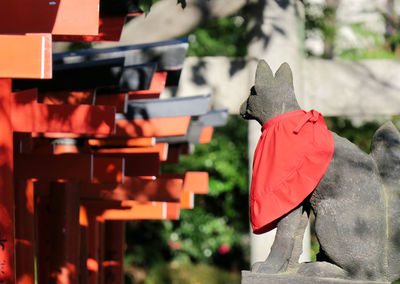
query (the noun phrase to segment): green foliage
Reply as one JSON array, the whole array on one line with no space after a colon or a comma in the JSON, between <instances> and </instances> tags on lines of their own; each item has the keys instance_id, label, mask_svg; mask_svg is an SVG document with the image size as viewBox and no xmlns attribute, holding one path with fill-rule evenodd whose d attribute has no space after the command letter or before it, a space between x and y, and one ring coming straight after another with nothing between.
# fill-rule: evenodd
<instances>
[{"instance_id":1,"label":"green foliage","mask_svg":"<svg viewBox=\"0 0 400 284\"><path fill-rule=\"evenodd\" d=\"M247 35L247 20L243 17L239 15L212 20L202 27L198 28L188 35L190 42L188 53L189 56L218 56L239 57L247 55L247 46L248 42Z\"/></svg>"},{"instance_id":2,"label":"green foliage","mask_svg":"<svg viewBox=\"0 0 400 284\"><path fill-rule=\"evenodd\" d=\"M235 274L227 272L210 265L202 264L197 264L195 265L188 263L183 264L175 263L160 265L151 270L144 284L157 284L161 283L166 284L189 284L193 283L206 284L223 284L227 283L238 284L240 283L240 274Z\"/></svg>"},{"instance_id":3,"label":"green foliage","mask_svg":"<svg viewBox=\"0 0 400 284\"><path fill-rule=\"evenodd\" d=\"M375 33L364 28L359 24L352 24L351 27L355 34L361 38L368 39L373 42L372 46L368 48L358 48L346 49L340 52L339 56L341 59L348 60L371 59L396 59L396 54L386 48L381 36Z\"/></svg>"},{"instance_id":4,"label":"green foliage","mask_svg":"<svg viewBox=\"0 0 400 284\"><path fill-rule=\"evenodd\" d=\"M370 59L397 59L397 56L392 52L382 48L363 49L359 48L361 49L351 49L343 50L339 55L340 58L346 60L351 60Z\"/></svg>"},{"instance_id":5,"label":"green foliage","mask_svg":"<svg viewBox=\"0 0 400 284\"><path fill-rule=\"evenodd\" d=\"M321 32L325 46L324 53L321 57L327 58L331 58L333 55L333 49L337 33L336 20L336 11L337 7L324 4L312 4L306 1L305 6L305 27L306 31L311 31L316 30ZM322 11L320 13L311 12L316 9Z\"/></svg>"},{"instance_id":6,"label":"green foliage","mask_svg":"<svg viewBox=\"0 0 400 284\"><path fill-rule=\"evenodd\" d=\"M181 211L180 221L154 221L130 222L127 227L127 243L126 262L148 268L161 265L165 262L175 261L179 263L213 263L222 268L239 271L248 267L246 252L247 248L243 246L243 239L249 232L248 201L248 171L247 138L247 122L237 116L230 116L227 125L216 129L211 143L197 145L193 154L181 157L179 164L163 166L162 172L170 172L183 173L187 171L206 171L210 174L209 195L195 195L195 209Z\"/></svg>"},{"instance_id":7,"label":"green foliage","mask_svg":"<svg viewBox=\"0 0 400 284\"><path fill-rule=\"evenodd\" d=\"M139 0L139 7L145 14L146 15L150 12L152 5L159 1L160 0ZM186 6L186 0L177 0L177 4L180 4L183 10Z\"/></svg>"},{"instance_id":8,"label":"green foliage","mask_svg":"<svg viewBox=\"0 0 400 284\"><path fill-rule=\"evenodd\" d=\"M218 249L223 245L227 245L231 248L239 245L243 234L248 234L248 166L247 143L247 123L239 117L230 116L227 126L216 130L211 143L196 146L194 154L182 157L179 164L162 167L164 172L184 172L189 170L198 171L206 171L210 174L209 189L209 194L204 196L196 196L195 209L182 211L180 221L173 223L171 230L170 241L181 243L181 249L174 251L174 256L178 259L190 259L196 261L204 261L208 262L214 260L214 256L218 254Z\"/></svg>"},{"instance_id":9,"label":"green foliage","mask_svg":"<svg viewBox=\"0 0 400 284\"><path fill-rule=\"evenodd\" d=\"M157 1L149 0L139 0L139 7L145 14L146 15L150 12L151 6Z\"/></svg>"}]
</instances>

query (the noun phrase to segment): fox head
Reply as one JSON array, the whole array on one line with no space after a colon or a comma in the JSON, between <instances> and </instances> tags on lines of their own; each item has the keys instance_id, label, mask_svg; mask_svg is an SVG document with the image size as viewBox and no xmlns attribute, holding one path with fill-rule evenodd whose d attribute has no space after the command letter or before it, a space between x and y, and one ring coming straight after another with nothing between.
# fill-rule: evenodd
<instances>
[{"instance_id":1,"label":"fox head","mask_svg":"<svg viewBox=\"0 0 400 284\"><path fill-rule=\"evenodd\" d=\"M277 115L291 111L296 110L300 108L296 99L293 86L293 79L291 69L287 63L283 63L276 72L274 76L272 71L269 66L264 60L260 60L257 66L255 78L255 85L251 88L249 98L240 106L240 114L245 119L254 119L262 125L271 118Z\"/></svg>"}]
</instances>

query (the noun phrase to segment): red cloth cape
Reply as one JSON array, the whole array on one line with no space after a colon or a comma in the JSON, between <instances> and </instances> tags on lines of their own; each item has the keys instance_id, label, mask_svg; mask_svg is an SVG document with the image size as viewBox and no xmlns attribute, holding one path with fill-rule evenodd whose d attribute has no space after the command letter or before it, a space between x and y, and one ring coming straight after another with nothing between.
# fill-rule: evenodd
<instances>
[{"instance_id":1,"label":"red cloth cape","mask_svg":"<svg viewBox=\"0 0 400 284\"><path fill-rule=\"evenodd\" d=\"M332 158L334 150L334 143L332 134L328 129L321 114L314 110L309 111L298 110L279 115L272 118L263 125L261 135L254 156L250 198L251 223L254 234L261 234L274 228L281 217L298 206L315 188L327 169Z\"/></svg>"}]
</instances>

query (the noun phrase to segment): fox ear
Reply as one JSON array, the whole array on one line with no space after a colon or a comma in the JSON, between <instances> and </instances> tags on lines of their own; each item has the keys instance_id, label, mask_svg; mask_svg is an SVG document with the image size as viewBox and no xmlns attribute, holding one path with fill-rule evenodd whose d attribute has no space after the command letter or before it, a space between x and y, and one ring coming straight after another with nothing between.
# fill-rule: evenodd
<instances>
[{"instance_id":1,"label":"fox ear","mask_svg":"<svg viewBox=\"0 0 400 284\"><path fill-rule=\"evenodd\" d=\"M258 63L256 71L255 82L255 86L256 90L265 88L266 87L271 84L272 84L273 79L274 79L272 70L266 62L265 60L260 60Z\"/></svg>"},{"instance_id":2,"label":"fox ear","mask_svg":"<svg viewBox=\"0 0 400 284\"><path fill-rule=\"evenodd\" d=\"M281 64L281 65L275 74L275 78L280 82L289 84L289 86L293 89L294 89L293 84L293 78L291 69L288 63L284 62L286 63Z\"/></svg>"}]
</instances>

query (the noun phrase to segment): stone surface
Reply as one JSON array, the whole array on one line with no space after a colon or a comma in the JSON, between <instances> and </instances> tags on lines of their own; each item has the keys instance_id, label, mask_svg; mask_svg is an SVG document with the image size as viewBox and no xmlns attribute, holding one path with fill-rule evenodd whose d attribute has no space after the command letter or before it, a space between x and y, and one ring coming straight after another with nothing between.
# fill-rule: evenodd
<instances>
[{"instance_id":1,"label":"stone surface","mask_svg":"<svg viewBox=\"0 0 400 284\"><path fill-rule=\"evenodd\" d=\"M357 62L336 60L304 59L301 64L302 71L294 79L294 89L300 106L305 110L316 109L325 116L385 116L396 115L400 113L400 62L392 60L362 60ZM189 57L185 60L177 96L190 96L208 92L213 94L212 103L215 108L227 108L231 114L238 114L241 102L246 99L249 94L249 90L254 81L254 75L256 60L252 59L239 59L223 57L207 57L203 58ZM274 71L278 68L274 66ZM303 82L301 86L299 81Z\"/></svg>"},{"instance_id":2,"label":"stone surface","mask_svg":"<svg viewBox=\"0 0 400 284\"><path fill-rule=\"evenodd\" d=\"M242 271L242 279L241 284L388 284L391 282L367 281L356 280L340 279L329 278L315 277L310 277L298 275L288 274L271 274L253 273L249 271Z\"/></svg>"}]
</instances>

